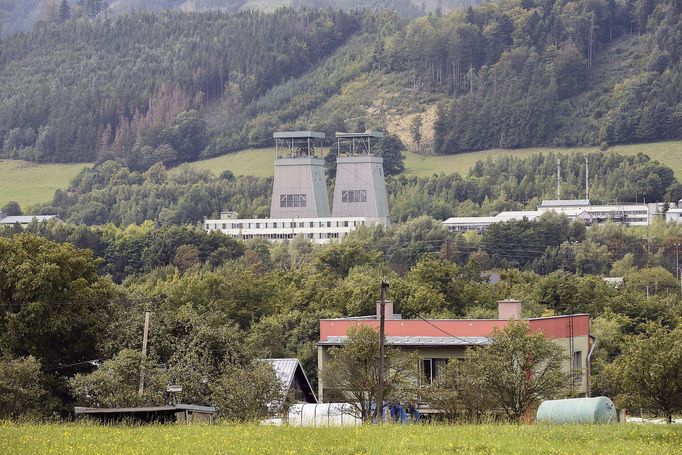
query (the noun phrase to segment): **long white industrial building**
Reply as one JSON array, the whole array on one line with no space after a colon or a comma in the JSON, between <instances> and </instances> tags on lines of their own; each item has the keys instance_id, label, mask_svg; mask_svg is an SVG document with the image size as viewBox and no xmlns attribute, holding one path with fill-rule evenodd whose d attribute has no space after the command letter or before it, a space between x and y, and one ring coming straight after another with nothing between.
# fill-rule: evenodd
<instances>
[{"instance_id":1,"label":"long white industrial building","mask_svg":"<svg viewBox=\"0 0 682 455\"><path fill-rule=\"evenodd\" d=\"M532 221L547 212L564 213L570 220L582 220L586 225L600 224L606 222L620 223L626 226L647 226L651 224L654 218L662 213L662 204L630 204L592 205L589 200L583 199L579 200L544 200L535 211L512 211L502 212L495 216L471 217L450 217L442 223L452 232L461 232L472 231L483 232L492 224L525 218Z\"/></svg>"}]
</instances>

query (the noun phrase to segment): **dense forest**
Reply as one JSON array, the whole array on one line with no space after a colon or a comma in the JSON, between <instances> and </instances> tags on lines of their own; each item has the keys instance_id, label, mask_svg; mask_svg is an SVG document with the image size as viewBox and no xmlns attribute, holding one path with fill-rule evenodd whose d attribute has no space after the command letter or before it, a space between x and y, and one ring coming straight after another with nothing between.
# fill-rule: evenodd
<instances>
[{"instance_id":1,"label":"dense forest","mask_svg":"<svg viewBox=\"0 0 682 455\"><path fill-rule=\"evenodd\" d=\"M4 37L0 51L0 134L3 142L0 156L50 162L90 161L121 157L129 168L143 170L159 161L172 164L250 147L270 145L272 130L290 128L313 128L325 131L376 128L384 129L423 110L434 111L434 119L417 128L428 129L433 139L422 152L451 153L497 147L509 148L549 145L597 145L682 138L680 48L680 0L638 1L511 1L487 3L444 15L439 12L407 22L390 12L279 9L276 13L174 12L112 16L94 13L39 23L31 32Z\"/></svg>"},{"instance_id":2,"label":"dense forest","mask_svg":"<svg viewBox=\"0 0 682 455\"><path fill-rule=\"evenodd\" d=\"M392 10L404 17L414 17L439 10L445 12L458 8L479 3L478 0L341 0L179 0L27 0L0 0L0 36L30 30L33 25L39 21L61 20L74 17L105 15L114 15L135 12L160 12L166 10L181 10L191 12L214 11L236 12L250 10L270 11L287 6L312 8L326 8L341 9L346 11L362 9L379 10Z\"/></svg>"}]
</instances>

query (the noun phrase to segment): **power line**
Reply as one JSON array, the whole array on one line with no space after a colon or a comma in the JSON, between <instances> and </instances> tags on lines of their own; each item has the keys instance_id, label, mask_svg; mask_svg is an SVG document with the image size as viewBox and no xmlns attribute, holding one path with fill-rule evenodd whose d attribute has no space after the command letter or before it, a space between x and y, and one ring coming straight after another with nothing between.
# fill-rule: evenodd
<instances>
[{"instance_id":1,"label":"power line","mask_svg":"<svg viewBox=\"0 0 682 455\"><path fill-rule=\"evenodd\" d=\"M420 319L445 334L449 336L457 339L461 341L466 344L473 344L469 342L469 341L457 336L452 334L441 328L437 326L428 320L420 316L416 316ZM483 343L472 343L475 345L479 345Z\"/></svg>"}]
</instances>

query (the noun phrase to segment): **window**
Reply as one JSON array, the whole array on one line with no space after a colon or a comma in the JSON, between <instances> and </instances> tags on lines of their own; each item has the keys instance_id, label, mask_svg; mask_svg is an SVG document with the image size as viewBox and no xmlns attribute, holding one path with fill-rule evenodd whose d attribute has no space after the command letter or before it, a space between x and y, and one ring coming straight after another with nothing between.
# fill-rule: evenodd
<instances>
[{"instance_id":1,"label":"window","mask_svg":"<svg viewBox=\"0 0 682 455\"><path fill-rule=\"evenodd\" d=\"M281 194L280 197L280 207L306 207L306 194Z\"/></svg>"},{"instance_id":2,"label":"window","mask_svg":"<svg viewBox=\"0 0 682 455\"><path fill-rule=\"evenodd\" d=\"M363 202L367 202L367 190L342 190L342 202L346 203Z\"/></svg>"},{"instance_id":3,"label":"window","mask_svg":"<svg viewBox=\"0 0 682 455\"><path fill-rule=\"evenodd\" d=\"M582 381L582 351L577 351L573 353L572 367L575 381Z\"/></svg>"},{"instance_id":4,"label":"window","mask_svg":"<svg viewBox=\"0 0 682 455\"><path fill-rule=\"evenodd\" d=\"M421 367L423 379L426 384L430 384L442 374L443 374L445 368L448 363L449 359L445 358L435 358L433 359L423 359L421 362Z\"/></svg>"}]
</instances>

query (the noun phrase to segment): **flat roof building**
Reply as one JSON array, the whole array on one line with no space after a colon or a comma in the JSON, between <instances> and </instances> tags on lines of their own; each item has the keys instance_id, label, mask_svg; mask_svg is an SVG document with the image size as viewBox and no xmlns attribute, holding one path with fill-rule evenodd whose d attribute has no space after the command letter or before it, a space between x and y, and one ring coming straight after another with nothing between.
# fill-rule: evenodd
<instances>
[{"instance_id":1,"label":"flat roof building","mask_svg":"<svg viewBox=\"0 0 682 455\"><path fill-rule=\"evenodd\" d=\"M12 226L17 224L24 228L33 222L41 223L51 221L63 222L57 215L35 215L13 216L7 216L0 212L0 226Z\"/></svg>"},{"instance_id":2,"label":"flat roof building","mask_svg":"<svg viewBox=\"0 0 682 455\"><path fill-rule=\"evenodd\" d=\"M589 200L544 200L535 211L511 211L501 212L495 216L473 217L450 217L442 223L452 232L462 232L471 231L484 232L491 224L526 218L531 221L536 219L545 213L550 212L564 214L571 220L581 220L589 225L611 222L622 224L626 226L649 226L655 217L659 215L662 208L661 204L626 204L592 205Z\"/></svg>"},{"instance_id":3,"label":"flat roof building","mask_svg":"<svg viewBox=\"0 0 682 455\"><path fill-rule=\"evenodd\" d=\"M214 220L208 219L204 221L204 228L208 231L219 231L241 240L262 239L273 241L284 241L299 237L308 239L315 243L322 244L341 239L359 227L383 224L383 220L363 217L327 217L311 218L302 218L252 219L220 219Z\"/></svg>"},{"instance_id":4,"label":"flat roof building","mask_svg":"<svg viewBox=\"0 0 682 455\"><path fill-rule=\"evenodd\" d=\"M513 319L519 319L528 323L532 331L542 333L547 338L555 342L565 350L567 359L563 369L571 373L572 387L575 393L585 393L589 388L589 370L588 354L592 346L590 335L590 317L586 314L578 314L548 317L521 319L521 300L503 300L498 303L498 319L404 319L393 313L393 303L386 302L385 331L387 345L399 347L403 350L416 353L420 360L420 380L422 384L429 384L439 377L450 360L464 358L468 347L477 346L485 346L491 343L490 336L495 328L502 329ZM377 309L377 315L320 320L320 339L318 343L318 367L323 370L330 360L330 348L343 345L348 338L347 332L352 327L359 325L371 327L378 330L380 322ZM337 390L330 394L321 378L318 378L318 398L321 403L339 399ZM426 403L422 403L419 410L423 413L436 412Z\"/></svg>"},{"instance_id":5,"label":"flat roof building","mask_svg":"<svg viewBox=\"0 0 682 455\"><path fill-rule=\"evenodd\" d=\"M75 407L74 412L77 417L84 417L101 421L106 423L113 422L126 422L130 421L148 423L167 423L180 422L187 423L202 422L213 423L216 413L216 408L212 406L203 406L184 404L175 404L177 405L159 406L127 407L108 408L90 407Z\"/></svg>"}]
</instances>

